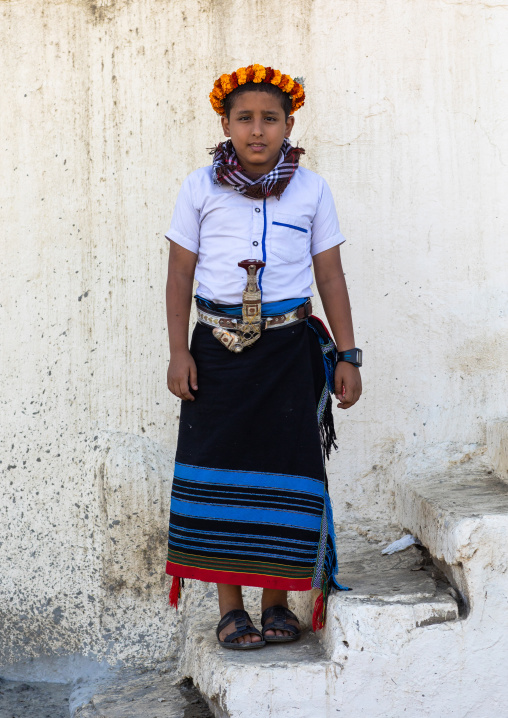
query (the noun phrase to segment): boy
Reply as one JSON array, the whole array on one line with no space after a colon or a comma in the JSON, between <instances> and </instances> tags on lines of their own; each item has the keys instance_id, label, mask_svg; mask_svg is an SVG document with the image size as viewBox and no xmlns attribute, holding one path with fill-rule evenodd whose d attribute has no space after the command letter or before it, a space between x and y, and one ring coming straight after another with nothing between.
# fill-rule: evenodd
<instances>
[{"instance_id":1,"label":"boy","mask_svg":"<svg viewBox=\"0 0 508 718\"><path fill-rule=\"evenodd\" d=\"M332 518L324 462L335 440L329 390L335 393L340 408L347 409L359 400L361 353L355 346L348 296L338 247L343 241L329 186L319 175L298 166L302 148L293 148L288 142L294 123L293 113L305 103L302 84L272 68L253 65L219 77L209 98L221 121L227 141L217 146L212 165L189 174L180 190L168 235L170 246L167 289L167 316L171 358L168 370L168 389L182 401L171 508L167 573L174 577L169 601L176 606L181 577L217 582L220 614L217 637L223 647L237 649L261 648L267 642L289 642L300 638L299 620L288 608L286 591L322 588L322 602L317 606L315 627L322 625L329 588L343 588L333 578L337 569ZM242 585L262 587L262 634L243 609ZM312 262L317 286L337 348L319 321L311 315ZM189 351L188 330L194 275L198 283L197 296L198 319Z\"/></svg>"}]
</instances>

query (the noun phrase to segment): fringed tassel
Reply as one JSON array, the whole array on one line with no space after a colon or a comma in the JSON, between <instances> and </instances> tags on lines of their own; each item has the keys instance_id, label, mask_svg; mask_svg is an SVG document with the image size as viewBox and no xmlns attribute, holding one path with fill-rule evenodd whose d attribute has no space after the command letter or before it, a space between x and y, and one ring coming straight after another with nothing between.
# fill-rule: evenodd
<instances>
[{"instance_id":1,"label":"fringed tassel","mask_svg":"<svg viewBox=\"0 0 508 718\"><path fill-rule=\"evenodd\" d=\"M325 579L321 593L316 600L312 618L312 626L314 631L321 630L324 626L326 621L326 617L328 598L330 591L328 581Z\"/></svg>"},{"instance_id":2,"label":"fringed tassel","mask_svg":"<svg viewBox=\"0 0 508 718\"><path fill-rule=\"evenodd\" d=\"M336 542L334 525L333 512L331 501L328 491L325 491L325 506L328 528L328 535L326 555L325 560L326 582L334 585L335 581L335 576L338 570L338 562L336 548Z\"/></svg>"},{"instance_id":3,"label":"fringed tassel","mask_svg":"<svg viewBox=\"0 0 508 718\"><path fill-rule=\"evenodd\" d=\"M174 607L177 611L178 607L178 601L181 595L180 577L173 576L172 581L171 588L169 594L169 598L168 602L170 606ZM182 584L183 586L183 579Z\"/></svg>"},{"instance_id":4,"label":"fringed tassel","mask_svg":"<svg viewBox=\"0 0 508 718\"><path fill-rule=\"evenodd\" d=\"M328 395L319 426L321 444L323 455L326 459L329 459L332 448L337 449L336 435L332 410L332 398Z\"/></svg>"},{"instance_id":5,"label":"fringed tassel","mask_svg":"<svg viewBox=\"0 0 508 718\"><path fill-rule=\"evenodd\" d=\"M330 497L327 491L325 493L325 506L327 530L325 558L322 577L321 593L316 600L313 613L312 621L313 631L320 630L324 627L326 620L327 607L329 595L332 589L343 590L352 590L352 589L337 582L336 577L338 570L338 563L336 549L336 542L333 517L333 512Z\"/></svg>"},{"instance_id":6,"label":"fringed tassel","mask_svg":"<svg viewBox=\"0 0 508 718\"><path fill-rule=\"evenodd\" d=\"M339 569L337 556L335 531L334 527L332 506L329 494L325 491L325 504L327 516L328 530L328 537L325 561L325 567L326 581L329 592L332 588L339 590L352 590L351 588L341 584L335 579Z\"/></svg>"},{"instance_id":7,"label":"fringed tassel","mask_svg":"<svg viewBox=\"0 0 508 718\"><path fill-rule=\"evenodd\" d=\"M313 631L321 630L324 626L325 620L325 611L324 596L322 591L315 602L313 614L312 619L312 625Z\"/></svg>"},{"instance_id":8,"label":"fringed tassel","mask_svg":"<svg viewBox=\"0 0 508 718\"><path fill-rule=\"evenodd\" d=\"M335 389L335 371L338 356L336 348L332 341L327 345L321 345L327 385L330 393L334 395Z\"/></svg>"}]
</instances>

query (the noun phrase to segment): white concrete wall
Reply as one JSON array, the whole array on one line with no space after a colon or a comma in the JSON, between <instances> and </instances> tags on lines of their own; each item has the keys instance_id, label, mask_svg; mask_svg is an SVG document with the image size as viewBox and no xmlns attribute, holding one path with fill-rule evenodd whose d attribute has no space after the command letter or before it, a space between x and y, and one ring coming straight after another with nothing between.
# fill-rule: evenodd
<instances>
[{"instance_id":1,"label":"white concrete wall","mask_svg":"<svg viewBox=\"0 0 508 718\"><path fill-rule=\"evenodd\" d=\"M210 160L206 150L220 139L220 125L207 100L214 78L255 60L306 78L307 103L297 114L294 138L308 150L302 163L323 175L332 186L347 243L342 249L359 345L365 349L364 394L360 406L338 416L340 447L330 471L337 520L345 522L361 514L387 518L391 509L382 491L389 464L404 452L415 453L428 444L450 442L467 445L484 442L484 421L506 415L506 393L507 232L508 9L501 1L390 0L198 1L126 0L0 0L0 162L2 397L1 563L0 612L4 626L0 665L43 653L81 652L130 662L163 658L173 651L174 616L165 608L164 545L179 406L166 390L167 344L164 303L167 244L164 238L179 185L187 173Z\"/></svg>"}]
</instances>

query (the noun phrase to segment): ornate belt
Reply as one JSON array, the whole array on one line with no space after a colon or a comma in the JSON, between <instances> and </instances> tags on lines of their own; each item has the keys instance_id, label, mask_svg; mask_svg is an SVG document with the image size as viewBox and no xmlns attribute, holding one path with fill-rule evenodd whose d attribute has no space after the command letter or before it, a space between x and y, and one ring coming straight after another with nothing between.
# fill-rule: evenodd
<instances>
[{"instance_id":1,"label":"ornate belt","mask_svg":"<svg viewBox=\"0 0 508 718\"><path fill-rule=\"evenodd\" d=\"M277 328L302 321L312 313L312 303L310 299L303 304L291 311L284 314L266 317L261 320L261 330ZM228 316L198 307L197 312L198 321L202 324L208 325L213 327L229 329L238 329L243 321L242 317Z\"/></svg>"},{"instance_id":2,"label":"ornate belt","mask_svg":"<svg viewBox=\"0 0 508 718\"><path fill-rule=\"evenodd\" d=\"M236 353L242 352L244 348L252 345L259 337L262 330L280 328L303 321L312 313L312 304L310 299L293 310L283 314L261 318L261 293L257 284L257 270L265 264L257 260L245 260L238 265L246 269L248 277L246 289L243 294L242 317L231 316L197 307L197 318L199 323L210 326L214 328L213 335L229 350Z\"/></svg>"}]
</instances>

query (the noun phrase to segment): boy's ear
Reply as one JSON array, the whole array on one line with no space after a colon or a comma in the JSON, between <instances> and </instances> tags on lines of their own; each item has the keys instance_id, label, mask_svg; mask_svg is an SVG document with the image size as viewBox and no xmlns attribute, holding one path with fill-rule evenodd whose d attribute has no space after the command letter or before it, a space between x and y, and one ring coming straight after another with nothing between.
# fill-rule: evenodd
<instances>
[{"instance_id":1,"label":"boy's ear","mask_svg":"<svg viewBox=\"0 0 508 718\"><path fill-rule=\"evenodd\" d=\"M285 138L289 138L292 130L294 126L294 122L295 120L294 116L289 116L286 122L285 137Z\"/></svg>"},{"instance_id":2,"label":"boy's ear","mask_svg":"<svg viewBox=\"0 0 508 718\"><path fill-rule=\"evenodd\" d=\"M221 117L221 122L225 137L230 137L229 120L226 115Z\"/></svg>"}]
</instances>

